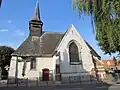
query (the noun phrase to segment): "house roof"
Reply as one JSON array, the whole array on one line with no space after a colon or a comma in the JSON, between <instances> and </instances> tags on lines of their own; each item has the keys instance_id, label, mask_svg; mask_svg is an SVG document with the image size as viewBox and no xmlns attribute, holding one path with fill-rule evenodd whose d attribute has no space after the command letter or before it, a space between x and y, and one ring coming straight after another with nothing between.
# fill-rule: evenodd
<instances>
[{"instance_id":1,"label":"house roof","mask_svg":"<svg viewBox=\"0 0 120 90\"><path fill-rule=\"evenodd\" d=\"M111 60L103 60L104 65L107 66L114 66L114 62L111 58Z\"/></svg>"},{"instance_id":2,"label":"house roof","mask_svg":"<svg viewBox=\"0 0 120 90\"><path fill-rule=\"evenodd\" d=\"M35 38L31 36L28 37L20 46L12 55L25 56L52 56L52 54L59 41L61 40L64 34L65 33L51 32L45 32L41 37Z\"/></svg>"}]
</instances>

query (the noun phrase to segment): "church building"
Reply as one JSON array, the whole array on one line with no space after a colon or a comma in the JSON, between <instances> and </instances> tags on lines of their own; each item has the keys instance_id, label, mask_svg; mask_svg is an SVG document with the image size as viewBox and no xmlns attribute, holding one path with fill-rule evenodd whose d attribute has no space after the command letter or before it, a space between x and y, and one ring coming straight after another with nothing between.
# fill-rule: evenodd
<instances>
[{"instance_id":1,"label":"church building","mask_svg":"<svg viewBox=\"0 0 120 90\"><path fill-rule=\"evenodd\" d=\"M84 75L82 76L89 75L90 75L92 70L93 70L94 66L93 58L101 59L100 58L100 56L92 49L90 47L86 41L84 40L76 29L73 24L70 25L66 31L67 32L48 32L44 31L43 27L43 23L40 17L39 3L37 2L36 4L35 11L33 15L33 16L29 22L29 35L26 40L22 43L12 55L9 72L9 77L14 78L26 78L30 79L35 78L40 78L40 80L45 81L53 80L54 81L68 80L70 76L79 76Z\"/></svg>"}]
</instances>

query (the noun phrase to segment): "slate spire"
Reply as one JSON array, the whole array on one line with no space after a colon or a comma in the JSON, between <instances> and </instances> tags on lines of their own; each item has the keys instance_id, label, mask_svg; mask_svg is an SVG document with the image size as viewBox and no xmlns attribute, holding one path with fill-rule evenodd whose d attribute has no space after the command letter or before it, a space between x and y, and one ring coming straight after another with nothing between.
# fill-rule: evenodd
<instances>
[{"instance_id":1,"label":"slate spire","mask_svg":"<svg viewBox=\"0 0 120 90\"><path fill-rule=\"evenodd\" d=\"M40 18L40 15L39 4L38 0L37 0L34 13L30 21L29 20L29 24L30 36L35 36L40 37L42 34L42 29L43 23Z\"/></svg>"},{"instance_id":2,"label":"slate spire","mask_svg":"<svg viewBox=\"0 0 120 90\"><path fill-rule=\"evenodd\" d=\"M36 20L40 21L40 13L39 4L38 0L37 0L34 12L32 17L31 20Z\"/></svg>"}]
</instances>

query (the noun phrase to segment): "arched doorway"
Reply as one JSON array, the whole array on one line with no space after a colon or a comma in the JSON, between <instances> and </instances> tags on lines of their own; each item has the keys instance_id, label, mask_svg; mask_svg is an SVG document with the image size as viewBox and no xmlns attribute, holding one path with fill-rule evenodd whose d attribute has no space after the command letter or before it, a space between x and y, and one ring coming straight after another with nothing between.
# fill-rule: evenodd
<instances>
[{"instance_id":1,"label":"arched doorway","mask_svg":"<svg viewBox=\"0 0 120 90\"><path fill-rule=\"evenodd\" d=\"M49 81L49 71L51 71L47 68L46 68L42 69L42 71L43 81Z\"/></svg>"}]
</instances>

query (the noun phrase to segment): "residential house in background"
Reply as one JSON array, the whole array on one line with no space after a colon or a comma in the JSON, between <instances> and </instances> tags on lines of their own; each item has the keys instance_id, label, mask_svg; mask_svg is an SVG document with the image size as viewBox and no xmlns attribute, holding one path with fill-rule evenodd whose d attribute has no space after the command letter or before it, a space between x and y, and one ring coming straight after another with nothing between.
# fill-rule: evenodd
<instances>
[{"instance_id":1,"label":"residential house in background","mask_svg":"<svg viewBox=\"0 0 120 90\"><path fill-rule=\"evenodd\" d=\"M86 43L91 50L91 52L93 60L94 66L91 71L91 75L95 77L96 77L96 73L97 74L99 79L106 79L107 77L106 76L105 67L104 69L104 64L101 59L101 56L89 45L86 41Z\"/></svg>"},{"instance_id":2,"label":"residential house in background","mask_svg":"<svg viewBox=\"0 0 120 90\"><path fill-rule=\"evenodd\" d=\"M94 58L95 64L96 62L96 67L99 78L99 79L104 80L102 79L107 79L106 73L105 70L104 63L100 60L96 58ZM94 67L93 70L95 69Z\"/></svg>"},{"instance_id":3,"label":"residential house in background","mask_svg":"<svg viewBox=\"0 0 120 90\"><path fill-rule=\"evenodd\" d=\"M30 79L37 78L42 78L40 79L44 81L55 80L53 81L69 80L69 76L83 76L82 79L88 79L84 77L87 75L91 75L91 72L95 66L93 62L93 58L99 60L100 56L95 54L97 53L91 49L89 44L82 38L76 29L73 25L70 25L70 26L65 33L61 32L46 32L42 29L43 23L40 18L39 3L37 2L33 16L29 22L29 35L28 37L19 47L12 55L9 72L9 77L18 78L26 78Z\"/></svg>"},{"instance_id":4,"label":"residential house in background","mask_svg":"<svg viewBox=\"0 0 120 90\"><path fill-rule=\"evenodd\" d=\"M114 60L112 59L107 60L103 60L104 66L110 69L113 68L115 71L116 67L117 67L120 71L120 59L118 57L117 62L117 66L115 66Z\"/></svg>"},{"instance_id":5,"label":"residential house in background","mask_svg":"<svg viewBox=\"0 0 120 90\"><path fill-rule=\"evenodd\" d=\"M115 66L113 59L109 59L111 60L103 60L103 62L105 66L106 67L110 68L114 68Z\"/></svg>"}]
</instances>

